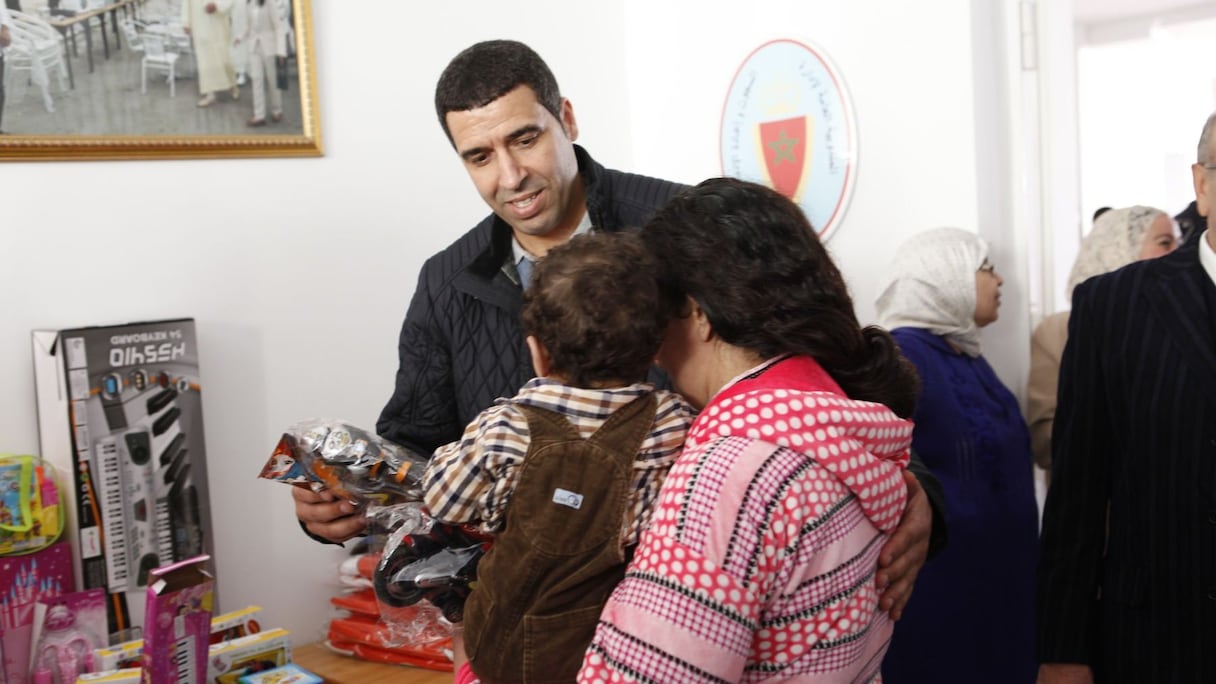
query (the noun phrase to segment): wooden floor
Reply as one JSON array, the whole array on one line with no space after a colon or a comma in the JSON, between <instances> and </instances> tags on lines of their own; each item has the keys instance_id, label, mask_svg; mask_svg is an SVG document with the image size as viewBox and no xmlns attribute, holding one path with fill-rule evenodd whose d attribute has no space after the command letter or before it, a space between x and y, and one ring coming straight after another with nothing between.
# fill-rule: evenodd
<instances>
[{"instance_id":1,"label":"wooden floor","mask_svg":"<svg viewBox=\"0 0 1216 684\"><path fill-rule=\"evenodd\" d=\"M92 23L94 72L89 73L85 42L79 35L76 41L79 54L69 56L75 82L73 90L64 76L62 88L57 74L52 74L50 84L53 112L45 111L41 87L32 83L25 72L11 72L6 84L7 96L0 128L6 134L29 135L298 135L303 132L298 82L292 60L290 88L283 92L284 119L255 129L246 125L253 112L251 85L247 82L240 89L240 99L234 102L228 92L218 94L217 102L205 109L195 106L200 97L193 59L178 60L178 70L185 72L176 79L176 95L171 97L164 73L149 71L147 94L140 94L140 65L142 54L121 43L116 47L110 19L106 19L110 56L106 59L96 22Z\"/></svg>"}]
</instances>

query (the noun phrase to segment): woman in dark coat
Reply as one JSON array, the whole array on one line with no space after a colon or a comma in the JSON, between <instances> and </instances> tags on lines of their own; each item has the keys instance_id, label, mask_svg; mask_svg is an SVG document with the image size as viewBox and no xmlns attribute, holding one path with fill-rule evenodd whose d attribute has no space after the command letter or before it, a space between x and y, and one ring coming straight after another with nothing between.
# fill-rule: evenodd
<instances>
[{"instance_id":1,"label":"woman in dark coat","mask_svg":"<svg viewBox=\"0 0 1216 684\"><path fill-rule=\"evenodd\" d=\"M1035 680L1034 612L1038 525L1029 434L1015 396L1002 384L980 352L979 329L997 320L1002 280L988 260L988 247L976 234L945 227L916 235L898 251L899 257L887 275L877 302L880 324L889 329L905 355L918 368L922 383L914 416L913 449L944 486L950 545L923 568L902 619L898 622L882 671L887 684L974 684L1030 684Z\"/></svg>"}]
</instances>

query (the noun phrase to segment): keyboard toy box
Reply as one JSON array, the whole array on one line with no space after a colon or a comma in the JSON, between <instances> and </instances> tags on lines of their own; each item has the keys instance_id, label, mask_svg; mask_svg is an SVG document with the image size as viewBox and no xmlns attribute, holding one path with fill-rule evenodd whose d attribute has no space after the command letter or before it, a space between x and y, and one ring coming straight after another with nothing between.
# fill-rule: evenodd
<instances>
[{"instance_id":1,"label":"keyboard toy box","mask_svg":"<svg viewBox=\"0 0 1216 684\"><path fill-rule=\"evenodd\" d=\"M143 623L144 594L149 570L213 551L202 417L201 388L194 320L183 319L34 332L32 338L42 458L71 476L65 486L67 538L72 542L77 589L104 587L108 593L109 628L115 640L136 638Z\"/></svg>"},{"instance_id":2,"label":"keyboard toy box","mask_svg":"<svg viewBox=\"0 0 1216 684\"><path fill-rule=\"evenodd\" d=\"M213 616L211 620L209 641L212 648L219 644L260 632L260 625L257 619L261 606L251 605L239 610ZM94 667L98 670L113 670L141 666L144 643L142 639L136 639L93 650Z\"/></svg>"},{"instance_id":3,"label":"keyboard toy box","mask_svg":"<svg viewBox=\"0 0 1216 684\"><path fill-rule=\"evenodd\" d=\"M209 557L204 555L151 570L146 594L146 627L141 662L142 684L203 684L207 681L210 639L210 625L214 602L214 577L204 569Z\"/></svg>"}]
</instances>

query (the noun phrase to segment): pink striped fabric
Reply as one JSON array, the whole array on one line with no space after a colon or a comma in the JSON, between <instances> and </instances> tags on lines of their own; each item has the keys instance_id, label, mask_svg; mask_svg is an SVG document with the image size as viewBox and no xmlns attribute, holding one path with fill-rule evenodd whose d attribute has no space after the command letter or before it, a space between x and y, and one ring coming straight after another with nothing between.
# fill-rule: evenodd
<instances>
[{"instance_id":1,"label":"pink striped fabric","mask_svg":"<svg viewBox=\"0 0 1216 684\"><path fill-rule=\"evenodd\" d=\"M895 416L883 405L850 400L812 359L796 356L771 362L735 381L715 397L694 422L682 454L662 487L651 527L645 533L624 581L610 597L578 681L583 682L875 682L893 627L885 613L878 613L875 574L879 549L898 522L907 500L902 472L907 463L912 424Z\"/></svg>"}]
</instances>

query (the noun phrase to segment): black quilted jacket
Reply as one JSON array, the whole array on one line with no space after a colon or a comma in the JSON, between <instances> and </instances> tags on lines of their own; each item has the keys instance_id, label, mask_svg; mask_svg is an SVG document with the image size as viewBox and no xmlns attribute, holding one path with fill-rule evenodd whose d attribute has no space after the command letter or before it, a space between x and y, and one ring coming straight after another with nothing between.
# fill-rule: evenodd
<instances>
[{"instance_id":1,"label":"black quilted jacket","mask_svg":"<svg viewBox=\"0 0 1216 684\"><path fill-rule=\"evenodd\" d=\"M437 447L459 438L465 426L481 411L492 405L496 398L513 396L534 374L519 320L523 297L511 256L511 228L493 213L458 240L424 264L399 337L399 364L394 391L376 425L381 436L428 454ZM607 169L595 162L581 147L575 147L580 170L585 182L587 206L592 225L598 230L614 231L640 227L668 199L685 186L661 180Z\"/></svg>"}]
</instances>

